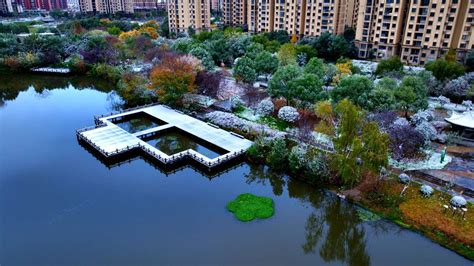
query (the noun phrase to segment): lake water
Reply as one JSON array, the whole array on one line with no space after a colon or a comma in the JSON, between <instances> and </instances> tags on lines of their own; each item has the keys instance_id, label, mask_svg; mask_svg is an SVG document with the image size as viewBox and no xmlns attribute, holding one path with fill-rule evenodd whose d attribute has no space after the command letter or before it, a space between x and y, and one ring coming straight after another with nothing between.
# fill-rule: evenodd
<instances>
[{"instance_id":1,"label":"lake water","mask_svg":"<svg viewBox=\"0 0 474 266\"><path fill-rule=\"evenodd\" d=\"M269 173L266 168L243 163L209 177L191 167L184 167L171 172L165 172L139 157L111 168L93 156L76 141L75 130L93 124L93 116L115 110L121 100L107 85L81 78L9 75L0 78L0 265L132 265L187 264L322 265L473 265L469 261L420 235L384 221L362 222L358 217L355 207L327 193L285 176ZM227 202L246 192L274 198L275 214L272 218L245 223L239 222L224 208Z\"/></svg>"}]
</instances>

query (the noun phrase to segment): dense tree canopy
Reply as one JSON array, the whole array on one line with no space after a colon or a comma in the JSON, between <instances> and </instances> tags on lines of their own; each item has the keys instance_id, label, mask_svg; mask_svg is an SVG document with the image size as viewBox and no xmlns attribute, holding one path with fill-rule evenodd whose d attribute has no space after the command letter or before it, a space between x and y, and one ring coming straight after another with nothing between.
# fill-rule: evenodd
<instances>
[{"instance_id":1,"label":"dense tree canopy","mask_svg":"<svg viewBox=\"0 0 474 266\"><path fill-rule=\"evenodd\" d=\"M364 106L366 103L368 95L373 89L373 82L367 78L363 76L359 75L354 75L350 76L343 77L340 82L331 92L331 96L334 102L339 102L346 98L360 106Z\"/></svg>"},{"instance_id":2,"label":"dense tree canopy","mask_svg":"<svg viewBox=\"0 0 474 266\"><path fill-rule=\"evenodd\" d=\"M237 80L241 80L245 82L250 82L248 83L255 81L257 73L256 74L254 62L249 58L245 56L244 56L240 58L239 58L236 63L233 70L234 76Z\"/></svg>"},{"instance_id":3,"label":"dense tree canopy","mask_svg":"<svg viewBox=\"0 0 474 266\"><path fill-rule=\"evenodd\" d=\"M279 51L278 54L278 58L280 62L281 65L285 65L296 64L296 50L294 45L290 43L288 43L281 46Z\"/></svg>"},{"instance_id":4,"label":"dense tree canopy","mask_svg":"<svg viewBox=\"0 0 474 266\"><path fill-rule=\"evenodd\" d=\"M304 70L306 73L310 73L315 75L321 79L325 76L326 72L326 67L324 63L321 59L314 57L316 58L311 58L304 68Z\"/></svg>"},{"instance_id":5,"label":"dense tree canopy","mask_svg":"<svg viewBox=\"0 0 474 266\"><path fill-rule=\"evenodd\" d=\"M259 75L266 74L272 74L277 68L279 64L278 58L266 51L265 51L258 53L254 61L255 65L255 70Z\"/></svg>"},{"instance_id":6,"label":"dense tree canopy","mask_svg":"<svg viewBox=\"0 0 474 266\"><path fill-rule=\"evenodd\" d=\"M301 101L310 103L314 103L318 101L327 100L328 96L327 92L322 89L323 81L317 76L313 74L309 73L304 73L293 80L289 82L288 88L289 92L288 92L290 99L297 99Z\"/></svg>"},{"instance_id":7,"label":"dense tree canopy","mask_svg":"<svg viewBox=\"0 0 474 266\"><path fill-rule=\"evenodd\" d=\"M458 77L464 74L465 73L465 69L463 65L459 63L451 61L448 61L444 59L437 59L439 60L428 62L425 67L425 68L433 73L433 74L438 80L443 81L447 79L453 79Z\"/></svg>"},{"instance_id":8,"label":"dense tree canopy","mask_svg":"<svg viewBox=\"0 0 474 266\"><path fill-rule=\"evenodd\" d=\"M395 71L403 71L403 64L400 59L399 57L394 56L390 58L385 60L381 60L378 64L376 69L375 72L376 75L382 75L385 73Z\"/></svg>"},{"instance_id":9,"label":"dense tree canopy","mask_svg":"<svg viewBox=\"0 0 474 266\"><path fill-rule=\"evenodd\" d=\"M274 97L283 97L289 99L291 96L289 88L290 83L299 77L303 72L301 68L295 65L288 65L280 68L275 72L272 78L269 83L268 93Z\"/></svg>"},{"instance_id":10,"label":"dense tree canopy","mask_svg":"<svg viewBox=\"0 0 474 266\"><path fill-rule=\"evenodd\" d=\"M330 61L335 61L342 57L346 57L350 58L354 56L356 50L354 45L346 40L343 36L338 35L334 35L328 32L323 32L319 37L314 40L313 46L317 52L320 57Z\"/></svg>"}]
</instances>

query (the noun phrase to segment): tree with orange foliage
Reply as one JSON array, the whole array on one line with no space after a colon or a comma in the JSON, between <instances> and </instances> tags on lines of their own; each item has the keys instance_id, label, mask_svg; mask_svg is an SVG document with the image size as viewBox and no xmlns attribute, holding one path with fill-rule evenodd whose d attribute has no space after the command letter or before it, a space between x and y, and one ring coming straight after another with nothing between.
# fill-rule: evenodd
<instances>
[{"instance_id":1,"label":"tree with orange foliage","mask_svg":"<svg viewBox=\"0 0 474 266\"><path fill-rule=\"evenodd\" d=\"M293 34L290 41L291 41L292 44L295 44L298 40L298 39L296 34Z\"/></svg>"},{"instance_id":2,"label":"tree with orange foliage","mask_svg":"<svg viewBox=\"0 0 474 266\"><path fill-rule=\"evenodd\" d=\"M142 25L142 27L150 27L154 28L158 30L159 29L159 25L155 20L151 20L147 22Z\"/></svg>"},{"instance_id":3,"label":"tree with orange foliage","mask_svg":"<svg viewBox=\"0 0 474 266\"><path fill-rule=\"evenodd\" d=\"M184 94L193 92L195 89L195 83L197 71L202 68L195 64L196 61L192 60L189 56L181 56L174 54L168 55L162 59L160 63L152 69L150 76L151 85L149 87L150 89L155 91L161 102L174 106L179 105Z\"/></svg>"},{"instance_id":4,"label":"tree with orange foliage","mask_svg":"<svg viewBox=\"0 0 474 266\"><path fill-rule=\"evenodd\" d=\"M157 29L153 27L142 27L138 30L143 34L144 34L148 35L151 39L157 39L159 35L158 34Z\"/></svg>"},{"instance_id":5,"label":"tree with orange foliage","mask_svg":"<svg viewBox=\"0 0 474 266\"><path fill-rule=\"evenodd\" d=\"M79 22L75 22L73 27L74 27L73 31L75 35L79 35L83 33L84 32L86 31L84 29Z\"/></svg>"},{"instance_id":6,"label":"tree with orange foliage","mask_svg":"<svg viewBox=\"0 0 474 266\"><path fill-rule=\"evenodd\" d=\"M119 38L122 42L123 41L129 38L133 38L138 37L141 33L140 31L136 30L133 30L129 31L120 33Z\"/></svg>"}]
</instances>

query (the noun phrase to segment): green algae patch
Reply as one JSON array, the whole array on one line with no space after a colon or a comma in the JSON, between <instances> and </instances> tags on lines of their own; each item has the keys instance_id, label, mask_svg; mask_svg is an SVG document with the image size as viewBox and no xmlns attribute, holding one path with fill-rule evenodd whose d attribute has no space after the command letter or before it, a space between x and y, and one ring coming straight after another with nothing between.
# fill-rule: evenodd
<instances>
[{"instance_id":1,"label":"green algae patch","mask_svg":"<svg viewBox=\"0 0 474 266\"><path fill-rule=\"evenodd\" d=\"M239 221L246 222L254 220L255 218L264 219L271 217L274 213L273 200L270 198L261 196L257 196L249 193L241 194L234 200L229 202L226 207L230 212L234 213L235 216Z\"/></svg>"}]
</instances>

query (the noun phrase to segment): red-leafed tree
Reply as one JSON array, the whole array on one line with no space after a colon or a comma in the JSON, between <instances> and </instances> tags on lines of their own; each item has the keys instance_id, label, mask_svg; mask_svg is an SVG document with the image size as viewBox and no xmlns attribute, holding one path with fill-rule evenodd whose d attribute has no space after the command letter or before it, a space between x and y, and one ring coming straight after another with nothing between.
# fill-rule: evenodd
<instances>
[{"instance_id":1,"label":"red-leafed tree","mask_svg":"<svg viewBox=\"0 0 474 266\"><path fill-rule=\"evenodd\" d=\"M184 56L173 54L169 54L162 58L160 63L153 68L150 75L150 80L151 82L150 89L154 90L159 98L163 103L175 106L180 104L183 96L186 93L190 93L194 91L196 86L195 82L197 72L202 69L202 67L199 60L194 57L188 55Z\"/></svg>"}]
</instances>

